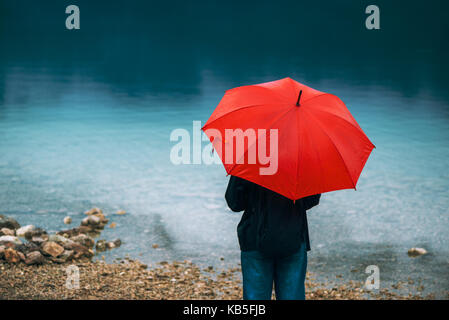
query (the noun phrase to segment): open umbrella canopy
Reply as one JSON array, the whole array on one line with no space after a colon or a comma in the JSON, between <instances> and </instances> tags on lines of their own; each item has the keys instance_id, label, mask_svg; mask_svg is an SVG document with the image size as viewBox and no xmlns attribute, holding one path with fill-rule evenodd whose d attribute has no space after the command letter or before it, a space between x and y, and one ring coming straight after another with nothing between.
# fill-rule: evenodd
<instances>
[{"instance_id":1,"label":"open umbrella canopy","mask_svg":"<svg viewBox=\"0 0 449 320\"><path fill-rule=\"evenodd\" d=\"M235 88L227 91L217 107L202 129L210 140L222 161L228 174L240 177L265 187L293 200L307 196L337 190L355 188L362 170L374 146L367 137L341 100L334 95L321 92L304 85L290 78L285 78L280 80Z\"/></svg>"}]
</instances>

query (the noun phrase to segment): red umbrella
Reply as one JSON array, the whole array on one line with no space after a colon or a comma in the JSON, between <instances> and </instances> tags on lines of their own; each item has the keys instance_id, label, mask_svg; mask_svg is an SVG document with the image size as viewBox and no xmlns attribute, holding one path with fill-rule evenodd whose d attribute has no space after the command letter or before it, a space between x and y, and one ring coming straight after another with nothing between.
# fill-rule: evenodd
<instances>
[{"instance_id":1,"label":"red umbrella","mask_svg":"<svg viewBox=\"0 0 449 320\"><path fill-rule=\"evenodd\" d=\"M293 200L307 196L336 190L356 188L356 184L363 168L374 146L367 137L341 100L336 96L315 90L290 78L254 85L238 87L227 91L219 104L203 128L221 159L228 174L240 177L272 190ZM268 156L271 160L260 156L259 152Z\"/></svg>"}]
</instances>

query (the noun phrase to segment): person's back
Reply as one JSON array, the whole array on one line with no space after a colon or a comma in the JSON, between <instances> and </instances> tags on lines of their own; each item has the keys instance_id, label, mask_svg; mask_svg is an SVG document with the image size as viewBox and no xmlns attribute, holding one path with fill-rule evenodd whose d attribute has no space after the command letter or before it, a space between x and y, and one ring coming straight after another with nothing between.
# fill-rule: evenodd
<instances>
[{"instance_id":1,"label":"person's back","mask_svg":"<svg viewBox=\"0 0 449 320\"><path fill-rule=\"evenodd\" d=\"M293 201L272 191L240 178L231 176L225 197L230 209L237 212L245 211L237 229L241 252L244 294L244 299L270 299L274 280L277 299L305 299L304 285L307 261L307 250L310 250L306 211L319 203L320 195L316 195Z\"/></svg>"}]
</instances>

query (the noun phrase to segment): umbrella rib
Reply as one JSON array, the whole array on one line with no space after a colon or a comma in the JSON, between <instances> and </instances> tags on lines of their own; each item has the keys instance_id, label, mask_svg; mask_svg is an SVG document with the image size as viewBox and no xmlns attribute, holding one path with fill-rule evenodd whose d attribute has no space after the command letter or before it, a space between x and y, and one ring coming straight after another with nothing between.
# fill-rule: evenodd
<instances>
[{"instance_id":1,"label":"umbrella rib","mask_svg":"<svg viewBox=\"0 0 449 320\"><path fill-rule=\"evenodd\" d=\"M307 111L307 112L314 120L317 125L320 129L328 138L329 139L339 155L351 180L351 181L355 190L356 186L345 161L339 150L333 140L329 135L325 129L324 131L324 129L319 121L311 112Z\"/></svg>"},{"instance_id":2,"label":"umbrella rib","mask_svg":"<svg viewBox=\"0 0 449 320\"><path fill-rule=\"evenodd\" d=\"M316 98L320 97L324 95L332 95L328 93L321 93L308 99L307 100L303 100L302 103L303 105L307 102Z\"/></svg>"},{"instance_id":3,"label":"umbrella rib","mask_svg":"<svg viewBox=\"0 0 449 320\"><path fill-rule=\"evenodd\" d=\"M294 79L289 78L287 79L290 79L289 84L290 82L290 86L292 90L294 93L293 97L294 96L298 96L297 95L299 91L297 91L297 89L295 85L296 81L292 80Z\"/></svg>"},{"instance_id":4,"label":"umbrella rib","mask_svg":"<svg viewBox=\"0 0 449 320\"><path fill-rule=\"evenodd\" d=\"M279 99L279 102L275 103L278 105L288 105L289 103L288 104L289 97L282 93L282 94L276 92L271 88L262 86L255 84L257 85L250 85L238 87L232 89L226 90L225 95L232 91L243 88L248 87L257 87L258 89L262 89L269 92L273 97L277 98L278 95L282 96L282 99ZM267 104L253 104L251 105L243 106L229 112L213 120L208 124L202 127L202 130L204 130L213 123L219 119L220 119L225 116L239 110L249 108L261 106L265 106Z\"/></svg>"},{"instance_id":5,"label":"umbrella rib","mask_svg":"<svg viewBox=\"0 0 449 320\"><path fill-rule=\"evenodd\" d=\"M249 150L258 140L256 137L255 142L254 142L250 145L244 153L238 160L236 158L236 161L230 169L228 173L228 175L230 175L233 169L237 166L237 162L241 159L245 157ZM279 121L287 115L290 111L295 110L296 106L295 108L288 109L285 113L282 114L271 123L267 129L268 130L269 130ZM271 150L270 151L271 153Z\"/></svg>"},{"instance_id":6,"label":"umbrella rib","mask_svg":"<svg viewBox=\"0 0 449 320\"><path fill-rule=\"evenodd\" d=\"M225 95L231 91L240 90L244 88L248 88L250 87L254 88L255 87L259 89L259 88L267 91L274 95L275 98L280 93L273 91L273 89L269 87L262 86L263 83L262 83L260 84L247 85L233 88L225 91ZM288 97L283 94L282 95L286 101L288 101ZM283 100L282 98L281 100Z\"/></svg>"},{"instance_id":7,"label":"umbrella rib","mask_svg":"<svg viewBox=\"0 0 449 320\"><path fill-rule=\"evenodd\" d=\"M321 161L321 157L318 151L317 152L317 148L313 148L314 151L318 159L318 163L320 168L321 177L323 177L325 176L323 170L322 162ZM322 185L324 185L322 181L323 180L320 180L321 184L321 189L323 190L327 189ZM307 139L309 143L309 146L311 141L307 135L304 135L305 139Z\"/></svg>"},{"instance_id":8,"label":"umbrella rib","mask_svg":"<svg viewBox=\"0 0 449 320\"><path fill-rule=\"evenodd\" d=\"M284 98L281 100L286 100L282 102L285 102L290 101L290 97L284 93L274 91L273 88L274 87L269 87L261 86L261 84L254 84L256 85L251 85L253 86L266 89L270 91L270 92L276 96L281 96ZM294 80L288 77L280 80L285 80L289 79L290 80L289 82L292 86L294 81Z\"/></svg>"},{"instance_id":9,"label":"umbrella rib","mask_svg":"<svg viewBox=\"0 0 449 320\"><path fill-rule=\"evenodd\" d=\"M342 120L343 121L344 121L353 127L358 131L362 133L367 140L372 144L368 137L366 135L361 128L354 125L354 124L347 120L331 112L323 110L317 109L313 109L319 112L325 113L329 115ZM355 122L355 119L354 120Z\"/></svg>"},{"instance_id":10,"label":"umbrella rib","mask_svg":"<svg viewBox=\"0 0 449 320\"><path fill-rule=\"evenodd\" d=\"M297 163L296 167L295 184L295 194L296 194L298 186L298 180L299 168L300 160L299 162L300 152L300 147L299 145L300 141L298 136L296 140L297 142L297 155L296 159ZM299 132L299 114L298 112L296 118L297 128L297 132Z\"/></svg>"},{"instance_id":11,"label":"umbrella rib","mask_svg":"<svg viewBox=\"0 0 449 320\"><path fill-rule=\"evenodd\" d=\"M204 130L216 121L237 111L239 111L245 109L257 107L264 106L268 105L266 104L252 104L254 105L250 105L244 106L226 113L219 117L213 120L209 123L203 126L202 129L203 130Z\"/></svg>"},{"instance_id":12,"label":"umbrella rib","mask_svg":"<svg viewBox=\"0 0 449 320\"><path fill-rule=\"evenodd\" d=\"M289 97L284 94L285 93L280 93L273 90L273 88L263 87L255 85L256 86L260 88L262 88L266 89L272 94L275 96L278 96L283 98L279 100L283 101L281 102L283 103L287 103L288 100L289 102Z\"/></svg>"}]
</instances>

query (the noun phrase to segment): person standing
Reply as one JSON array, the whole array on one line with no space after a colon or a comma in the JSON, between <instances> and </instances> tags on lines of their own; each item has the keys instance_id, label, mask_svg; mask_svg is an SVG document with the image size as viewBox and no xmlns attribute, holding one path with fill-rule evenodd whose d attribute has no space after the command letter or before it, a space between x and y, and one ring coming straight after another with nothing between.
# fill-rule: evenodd
<instances>
[{"instance_id":1,"label":"person standing","mask_svg":"<svg viewBox=\"0 0 449 320\"><path fill-rule=\"evenodd\" d=\"M244 212L237 228L238 238L241 251L241 262L243 281L243 300L271 300L273 283L277 300L305 300L305 281L307 265L307 252L310 248L306 211L319 204L321 194L314 195L293 201L275 192L239 177L231 176L226 191L225 198L230 209L235 212Z\"/></svg>"}]
</instances>

